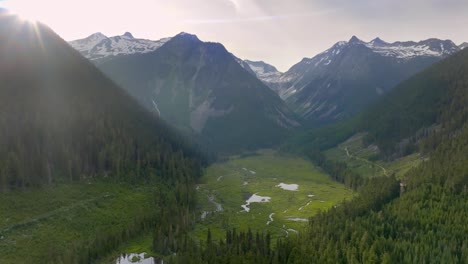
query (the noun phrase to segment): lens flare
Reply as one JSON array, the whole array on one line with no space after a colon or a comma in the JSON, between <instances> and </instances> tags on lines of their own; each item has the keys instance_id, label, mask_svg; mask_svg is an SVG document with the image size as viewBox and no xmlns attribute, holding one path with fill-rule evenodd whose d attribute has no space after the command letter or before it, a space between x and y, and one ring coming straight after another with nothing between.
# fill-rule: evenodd
<instances>
[{"instance_id":1,"label":"lens flare","mask_svg":"<svg viewBox=\"0 0 468 264\"><path fill-rule=\"evenodd\" d=\"M19 0L12 1L10 0L3 0L5 1L0 1L0 8L3 8L8 10L12 13L17 15L23 19L32 22L36 22L41 20L40 15L41 6L38 6L38 3L34 4L34 2L29 1Z\"/></svg>"}]
</instances>

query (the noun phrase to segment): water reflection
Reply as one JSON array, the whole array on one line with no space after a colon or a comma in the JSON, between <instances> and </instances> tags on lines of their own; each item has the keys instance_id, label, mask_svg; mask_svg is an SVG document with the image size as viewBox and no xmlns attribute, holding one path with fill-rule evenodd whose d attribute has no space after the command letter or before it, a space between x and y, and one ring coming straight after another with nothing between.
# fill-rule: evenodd
<instances>
[{"instance_id":1,"label":"water reflection","mask_svg":"<svg viewBox=\"0 0 468 264\"><path fill-rule=\"evenodd\" d=\"M151 257L145 258L146 253L141 253L139 254L135 253L132 253L128 254L124 254L119 257L116 261L116 264L133 264L137 263L142 264L163 264L165 263L161 260L157 258Z\"/></svg>"}]
</instances>

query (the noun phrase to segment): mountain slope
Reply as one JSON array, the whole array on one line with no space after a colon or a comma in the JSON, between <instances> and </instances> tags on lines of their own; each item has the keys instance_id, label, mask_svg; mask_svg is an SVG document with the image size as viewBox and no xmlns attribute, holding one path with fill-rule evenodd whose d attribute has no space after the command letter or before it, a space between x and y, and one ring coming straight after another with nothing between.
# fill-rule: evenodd
<instances>
[{"instance_id":1,"label":"mountain slope","mask_svg":"<svg viewBox=\"0 0 468 264\"><path fill-rule=\"evenodd\" d=\"M308 234L291 246L288 253L294 253L299 263L303 260L320 262L363 262L392 263L415 262L438 263L464 263L468 257L468 249L466 245L468 230L465 223L468 216L467 198L468 176L468 164L466 160L468 153L468 50L464 50L432 66L428 69L402 83L371 107L367 109L359 122L355 122L355 129L365 129L369 134L371 143L376 143L387 154L399 149L401 140L413 136L424 146L424 152L427 157L417 168L408 171L399 182L392 177L382 177L370 180L362 189L359 197L317 217L311 218Z\"/></svg>"},{"instance_id":2,"label":"mountain slope","mask_svg":"<svg viewBox=\"0 0 468 264\"><path fill-rule=\"evenodd\" d=\"M181 138L155 116L143 108L123 90L118 87L64 41L44 25L27 23L5 12L0 12L0 65L0 147L0 189L66 182L105 176L119 180L138 181L149 180L156 176L175 180L182 176L166 163L171 160L187 170L192 175L196 176L200 170L194 152Z\"/></svg>"},{"instance_id":3,"label":"mountain slope","mask_svg":"<svg viewBox=\"0 0 468 264\"><path fill-rule=\"evenodd\" d=\"M310 59L306 58L282 75L277 81L280 86L280 95L298 114L312 122L331 122L349 117L363 109L383 94L387 92L400 82L443 58L460 50L454 43L448 40L444 41L436 39L430 39L418 42L403 42L387 43L378 38L368 42L364 42L353 36L348 42L339 42L326 51Z\"/></svg>"},{"instance_id":4,"label":"mountain slope","mask_svg":"<svg viewBox=\"0 0 468 264\"><path fill-rule=\"evenodd\" d=\"M377 145L384 158L395 158L409 153L419 148L423 151L428 151L436 147L444 137L449 137L453 134L457 134L459 129L468 122L468 72L468 50L463 50L433 65L399 84L392 90L369 106L356 117L331 125L310 130L289 140L284 148L291 150L297 149L304 150L317 149L322 150L333 147L349 138L353 133L362 132L366 133L365 142L367 146L371 144Z\"/></svg>"},{"instance_id":5,"label":"mountain slope","mask_svg":"<svg viewBox=\"0 0 468 264\"><path fill-rule=\"evenodd\" d=\"M390 155L402 147L414 144L420 138L433 137L426 147L435 147L440 139L440 135L450 136L455 133L468 122L468 50L463 50L440 62L400 84L386 96L373 105L363 113L361 120L362 129L368 131L367 141L378 144L386 155Z\"/></svg>"},{"instance_id":6,"label":"mountain slope","mask_svg":"<svg viewBox=\"0 0 468 264\"><path fill-rule=\"evenodd\" d=\"M154 52L143 54L134 54L127 56L119 56L111 59L95 61L98 67L136 98L148 109L160 114L162 118L186 131L193 131L203 137L204 142L220 151L229 151L268 146L276 144L289 133L291 129L299 125L294 116L278 96L260 81L244 69L236 62L236 58L225 49L221 44L201 42L196 36L185 33L180 33Z\"/></svg>"}]
</instances>

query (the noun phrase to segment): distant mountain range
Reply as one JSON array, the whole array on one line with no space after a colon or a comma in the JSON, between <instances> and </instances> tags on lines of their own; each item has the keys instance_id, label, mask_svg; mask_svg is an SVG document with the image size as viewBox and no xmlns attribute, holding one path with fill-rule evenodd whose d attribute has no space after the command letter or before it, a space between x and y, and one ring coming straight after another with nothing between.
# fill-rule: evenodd
<instances>
[{"instance_id":1,"label":"distant mountain range","mask_svg":"<svg viewBox=\"0 0 468 264\"><path fill-rule=\"evenodd\" d=\"M85 39L73 41L70 44L95 63L99 68L136 98L149 110L159 114L163 119L189 133L201 136L204 142L221 152L270 146L277 144L296 127L301 126L293 114L279 96L254 76L254 72L243 62L230 53L219 43L202 42L194 35L182 33L174 37L158 41L137 40L127 33L122 36L107 38L100 34L94 34ZM147 43L147 47L141 47L142 43Z\"/></svg>"},{"instance_id":2,"label":"distant mountain range","mask_svg":"<svg viewBox=\"0 0 468 264\"><path fill-rule=\"evenodd\" d=\"M378 38L366 43L354 36L348 41L338 42L329 49L311 58L305 58L282 74L263 63L250 64L258 78L279 94L286 101L289 106L303 118L313 123L333 122L350 116L360 111L366 106L388 91L401 81L422 70L437 61L461 50L463 44L459 47L449 40L430 39L418 42L400 42L388 43Z\"/></svg>"},{"instance_id":3,"label":"distant mountain range","mask_svg":"<svg viewBox=\"0 0 468 264\"><path fill-rule=\"evenodd\" d=\"M466 42L458 46L449 40L429 39L417 42L410 41L389 43L379 38L366 42L354 36L348 41L340 41L327 50L311 58L305 58L293 66L285 73L280 72L273 66L262 61L243 60L229 53L232 58L247 72L255 76L279 95L298 116L310 124L328 123L347 118L359 112L382 95L392 89L395 85L436 62L468 46ZM118 58L123 55L134 55L155 52L166 44L170 42L171 38L167 38L155 41L134 38L129 32L121 36L107 37L99 33L94 34L84 39L70 42L71 45L86 57L92 60L112 78L124 86L131 94L135 95L135 88L132 81L121 82L130 73L121 71L117 74L107 70L112 63L106 63L109 59ZM156 101L162 97L154 95L148 96L152 88L145 89L146 93L139 92L136 96L149 108L154 106L152 101L159 105ZM170 122L188 127L189 122L187 118L182 122L177 118L170 117ZM202 128L194 126L193 121L189 127L201 133ZM162 109L163 119L170 109ZM215 62L217 57L213 56L211 62ZM280 109L288 109L281 105ZM288 112L285 116L291 116Z\"/></svg>"}]
</instances>

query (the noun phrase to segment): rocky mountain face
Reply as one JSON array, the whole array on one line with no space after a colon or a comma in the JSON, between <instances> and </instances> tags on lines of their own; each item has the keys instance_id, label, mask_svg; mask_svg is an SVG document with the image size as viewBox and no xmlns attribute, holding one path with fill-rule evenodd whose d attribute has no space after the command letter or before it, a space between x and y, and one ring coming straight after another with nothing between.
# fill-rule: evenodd
<instances>
[{"instance_id":1,"label":"rocky mountain face","mask_svg":"<svg viewBox=\"0 0 468 264\"><path fill-rule=\"evenodd\" d=\"M305 119L312 123L322 123L333 122L355 114L400 82L440 60L460 50L451 40L430 39L418 42L402 42L388 43L378 38L368 42L363 41L354 36L348 41L338 42L329 49L311 58L305 58L283 74L274 74L265 76L263 71L257 71L257 77L262 80L280 95L295 112ZM257 69L258 64L251 66Z\"/></svg>"},{"instance_id":2,"label":"rocky mountain face","mask_svg":"<svg viewBox=\"0 0 468 264\"><path fill-rule=\"evenodd\" d=\"M200 135L204 141L218 151L227 151L270 146L276 144L296 127L300 126L294 115L280 98L270 89L239 63L237 58L230 53L220 44L200 41L195 35L182 33L174 37L153 52L125 54L125 56L108 56L94 61L99 68L136 98L148 109L159 114L165 120L189 133Z\"/></svg>"}]
</instances>

